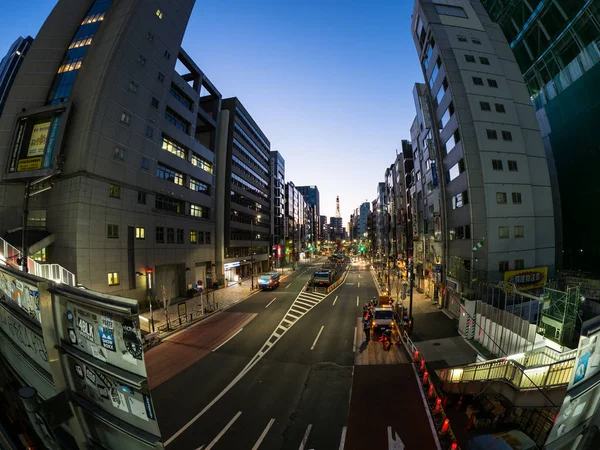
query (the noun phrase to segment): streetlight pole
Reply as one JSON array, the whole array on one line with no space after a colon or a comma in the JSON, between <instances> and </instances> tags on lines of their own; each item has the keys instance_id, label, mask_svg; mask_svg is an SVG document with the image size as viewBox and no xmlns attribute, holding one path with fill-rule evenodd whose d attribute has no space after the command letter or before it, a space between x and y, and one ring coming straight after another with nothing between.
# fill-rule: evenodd
<instances>
[{"instance_id":1,"label":"streetlight pole","mask_svg":"<svg viewBox=\"0 0 600 450\"><path fill-rule=\"evenodd\" d=\"M252 218L251 221L251 270L250 268L251 276L251 289L253 292L254 288L253 278L254 266L254 261L253 240L253 234L254 236L253 230L254 218Z\"/></svg>"}]
</instances>

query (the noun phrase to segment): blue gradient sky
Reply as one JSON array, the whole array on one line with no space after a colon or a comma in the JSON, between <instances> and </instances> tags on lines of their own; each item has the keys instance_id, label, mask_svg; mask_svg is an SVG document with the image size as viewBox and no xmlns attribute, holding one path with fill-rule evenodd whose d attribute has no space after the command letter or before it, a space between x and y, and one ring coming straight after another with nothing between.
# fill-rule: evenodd
<instances>
[{"instance_id":1,"label":"blue gradient sky","mask_svg":"<svg viewBox=\"0 0 600 450\"><path fill-rule=\"evenodd\" d=\"M321 214L335 215L335 196L339 195L345 225L353 209L375 198L377 183L383 180L385 170L393 161L402 139L408 139L410 126L415 115L412 94L414 82L423 80L409 30L413 0L198 0L187 30L183 46L225 97L238 96L270 140L273 150L280 150L286 161L286 181L292 181L297 185L317 185L320 192ZM19 34L35 36L56 0L31 0L27 2L10 2L4 6L0 23L0 55L4 53Z\"/></svg>"}]
</instances>

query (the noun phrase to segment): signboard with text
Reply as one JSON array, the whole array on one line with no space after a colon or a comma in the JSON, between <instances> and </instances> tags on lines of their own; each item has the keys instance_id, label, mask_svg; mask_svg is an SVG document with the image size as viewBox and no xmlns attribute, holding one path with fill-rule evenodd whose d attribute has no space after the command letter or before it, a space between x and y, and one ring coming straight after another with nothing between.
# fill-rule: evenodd
<instances>
[{"instance_id":1,"label":"signboard with text","mask_svg":"<svg viewBox=\"0 0 600 450\"><path fill-rule=\"evenodd\" d=\"M529 269L508 271L504 273L504 281L516 285L517 290L525 290L543 287L547 281L547 267L538 267Z\"/></svg>"}]
</instances>

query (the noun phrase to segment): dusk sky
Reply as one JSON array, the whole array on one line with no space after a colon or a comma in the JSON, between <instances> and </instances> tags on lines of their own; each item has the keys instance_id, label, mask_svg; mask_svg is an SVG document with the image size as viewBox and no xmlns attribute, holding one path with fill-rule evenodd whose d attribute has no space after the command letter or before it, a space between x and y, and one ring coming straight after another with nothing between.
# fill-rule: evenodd
<instances>
[{"instance_id":1,"label":"dusk sky","mask_svg":"<svg viewBox=\"0 0 600 450\"><path fill-rule=\"evenodd\" d=\"M299 185L317 185L320 191L321 213L329 217L335 215L335 199L338 194L345 226L353 210L366 200L375 199L377 183L383 180L386 167L392 164L403 139L409 139L410 126L415 114L412 93L413 84L423 80L409 30L413 5L413 0L198 0L185 35L183 46L225 97L237 96L270 140L272 150L279 150L286 160L286 180ZM36 35L44 20L55 4L56 0L32 0L28 2L9 2L3 7L0 31L0 58L18 36Z\"/></svg>"}]
</instances>

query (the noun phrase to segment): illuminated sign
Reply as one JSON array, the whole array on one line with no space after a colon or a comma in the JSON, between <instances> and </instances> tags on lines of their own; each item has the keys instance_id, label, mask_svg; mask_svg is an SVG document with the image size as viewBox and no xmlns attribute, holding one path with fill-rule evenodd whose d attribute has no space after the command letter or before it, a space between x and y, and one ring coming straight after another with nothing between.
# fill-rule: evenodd
<instances>
[{"instance_id":1,"label":"illuminated sign","mask_svg":"<svg viewBox=\"0 0 600 450\"><path fill-rule=\"evenodd\" d=\"M224 269L226 270L231 269L231 268L240 266L240 262L238 260L237 262L229 263L225 263L224 265Z\"/></svg>"},{"instance_id":2,"label":"illuminated sign","mask_svg":"<svg viewBox=\"0 0 600 450\"><path fill-rule=\"evenodd\" d=\"M520 270L508 271L504 273L504 281L514 284L518 290L524 290L542 287L546 284L547 278L547 267L540 267L536 268Z\"/></svg>"},{"instance_id":3,"label":"illuminated sign","mask_svg":"<svg viewBox=\"0 0 600 450\"><path fill-rule=\"evenodd\" d=\"M34 125L32 131L27 152L27 157L39 156L43 155L45 150L51 123L50 121L46 122L40 123Z\"/></svg>"}]
</instances>

